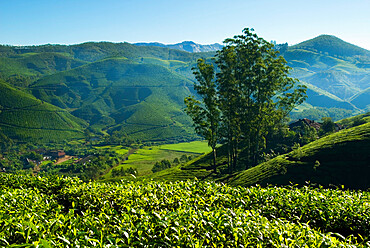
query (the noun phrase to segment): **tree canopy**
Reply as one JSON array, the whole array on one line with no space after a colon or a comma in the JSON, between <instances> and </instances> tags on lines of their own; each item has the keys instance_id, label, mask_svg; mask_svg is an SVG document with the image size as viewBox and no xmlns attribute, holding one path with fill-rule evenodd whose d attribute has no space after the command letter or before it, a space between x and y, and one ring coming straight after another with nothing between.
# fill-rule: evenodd
<instances>
[{"instance_id":1,"label":"tree canopy","mask_svg":"<svg viewBox=\"0 0 370 248\"><path fill-rule=\"evenodd\" d=\"M216 70L212 63L208 64L203 60L199 60L194 72L197 82L193 85L201 100L199 101L194 97L185 98L186 112L192 117L196 132L206 139L212 148L216 147L216 143L226 143L228 150L228 162L231 173L236 166L239 152L243 150L247 156L246 166L251 166L257 164L262 150L266 144L266 138L270 130L285 118L293 108L303 102L306 96L306 90L304 86L296 85L299 80L289 77L290 68L284 58L278 55L278 51L274 49L274 45L259 37L252 30L245 28L242 35L237 35L224 41L225 45L217 54L215 60Z\"/></svg>"}]
</instances>

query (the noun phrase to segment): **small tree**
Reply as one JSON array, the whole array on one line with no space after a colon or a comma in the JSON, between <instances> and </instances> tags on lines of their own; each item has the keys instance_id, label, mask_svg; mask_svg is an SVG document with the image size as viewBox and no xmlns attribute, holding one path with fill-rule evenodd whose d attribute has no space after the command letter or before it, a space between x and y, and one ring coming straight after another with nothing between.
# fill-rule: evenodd
<instances>
[{"instance_id":1,"label":"small tree","mask_svg":"<svg viewBox=\"0 0 370 248\"><path fill-rule=\"evenodd\" d=\"M34 151L31 152L26 155L27 158L35 161L39 162L43 160L43 156L42 155L37 153Z\"/></svg>"},{"instance_id":2,"label":"small tree","mask_svg":"<svg viewBox=\"0 0 370 248\"><path fill-rule=\"evenodd\" d=\"M321 127L319 131L320 135L323 135L334 132L335 130L335 124L330 117L323 117L322 119L322 123Z\"/></svg>"},{"instance_id":3,"label":"small tree","mask_svg":"<svg viewBox=\"0 0 370 248\"><path fill-rule=\"evenodd\" d=\"M152 172L155 173L161 171L165 169L171 168L171 162L168 160L164 159L164 160L155 163L152 169Z\"/></svg>"},{"instance_id":4,"label":"small tree","mask_svg":"<svg viewBox=\"0 0 370 248\"><path fill-rule=\"evenodd\" d=\"M174 166L175 165L178 165L180 162L178 158L175 158L173 161Z\"/></svg>"},{"instance_id":5,"label":"small tree","mask_svg":"<svg viewBox=\"0 0 370 248\"><path fill-rule=\"evenodd\" d=\"M302 146L311 142L317 139L318 136L317 131L314 127L311 127L303 123L299 123L301 124L297 126L292 128L292 130L295 134L295 138L293 142L298 143Z\"/></svg>"},{"instance_id":6,"label":"small tree","mask_svg":"<svg viewBox=\"0 0 370 248\"><path fill-rule=\"evenodd\" d=\"M180 161L183 163L187 162L188 161L188 157L184 154L180 157Z\"/></svg>"}]
</instances>

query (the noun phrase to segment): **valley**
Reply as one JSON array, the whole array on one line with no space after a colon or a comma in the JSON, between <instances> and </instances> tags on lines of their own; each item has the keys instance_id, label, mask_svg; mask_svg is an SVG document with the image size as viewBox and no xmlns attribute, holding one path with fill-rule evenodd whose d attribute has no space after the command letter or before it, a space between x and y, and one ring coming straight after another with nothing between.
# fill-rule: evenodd
<instances>
[{"instance_id":1,"label":"valley","mask_svg":"<svg viewBox=\"0 0 370 248\"><path fill-rule=\"evenodd\" d=\"M81 127L77 128L76 124L70 125L76 133L85 128L98 139L114 133L143 141L170 142L188 141L196 138L191 126L191 121L183 111L183 98L194 93L192 86L195 79L191 70L196 64L196 60L200 58L212 59L220 45L203 50L199 49L191 53L175 49L185 49L181 46L157 46L149 43L138 46L126 43L92 42L70 46L58 45L26 46L22 47L0 46L0 77L4 85L14 91L22 91L23 97L34 98L55 108L59 108L72 115ZM370 83L370 69L366 66L370 59L369 51L357 47L332 36L323 35L294 46L278 45L277 48L292 68L292 76L298 78L307 88L308 97L305 103L291 112L295 119L304 118L303 110L307 110L339 120L368 110L367 93ZM33 128L13 123L4 117L1 125L7 130L10 126L14 130L8 138L21 140L28 136L29 138L47 141L50 136L58 137L41 124L34 124L46 132L32 132ZM18 112L28 122L29 114ZM43 120L42 116L32 121ZM8 103L1 104L6 109ZM66 135L66 141L72 136Z\"/></svg>"},{"instance_id":2,"label":"valley","mask_svg":"<svg viewBox=\"0 0 370 248\"><path fill-rule=\"evenodd\" d=\"M369 209L370 135L370 52L329 35L322 35L293 46L286 44L272 44L257 39L247 30L245 34L258 45L256 51L245 53L246 49L234 40L234 48L219 44L207 45L185 42L179 44L90 42L74 45L0 46L0 187L3 193L0 199L0 220L4 225L0 232L0 246L27 245L34 247L99 246L103 247L170 246L255 246L256 242L263 247L346 247L367 247L369 243ZM238 75L249 75L244 83ZM276 89L263 91L276 83ZM254 58L248 72L249 58ZM275 57L276 50L284 58Z\"/></svg>"},{"instance_id":3,"label":"valley","mask_svg":"<svg viewBox=\"0 0 370 248\"><path fill-rule=\"evenodd\" d=\"M90 42L76 45L50 45L15 47L9 46L0 46L0 82L2 96L0 102L0 131L3 149L8 149L14 145L24 142L32 142L34 146L62 147L66 145L73 148L73 142L86 147L82 151L87 151L91 145L121 145L127 150L134 146L156 147L161 144L185 142L199 139L192 126L191 118L184 113L184 98L195 93L193 86L195 79L191 69L195 66L197 58L205 58L209 62L216 54L217 50L222 49L222 45L203 46L192 42L170 45L152 43L128 44L130 43ZM368 108L367 92L370 84L370 69L366 66L370 59L370 52L343 41L333 36L323 35L290 47L286 44L276 45L276 48L292 68L291 75L300 79L301 83L306 86L307 100L301 105L296 107L291 114L292 121L308 117L319 122L323 117L330 117L335 121L366 112ZM145 169L137 169L145 174L149 172L156 161L150 159ZM119 166L126 169L141 166L131 161ZM167 157L174 158L163 151L163 160ZM101 177L106 179L111 177L110 173ZM138 149L139 154L149 150ZM113 149L104 149L107 153Z\"/></svg>"}]
</instances>

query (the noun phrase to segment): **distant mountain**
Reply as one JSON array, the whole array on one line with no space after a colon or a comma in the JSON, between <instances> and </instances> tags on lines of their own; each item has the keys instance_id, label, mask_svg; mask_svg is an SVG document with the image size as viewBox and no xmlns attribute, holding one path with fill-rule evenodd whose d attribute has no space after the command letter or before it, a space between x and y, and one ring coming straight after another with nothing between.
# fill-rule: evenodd
<instances>
[{"instance_id":1,"label":"distant mountain","mask_svg":"<svg viewBox=\"0 0 370 248\"><path fill-rule=\"evenodd\" d=\"M321 35L317 37L300 43L291 47L293 49L302 49L310 51L319 52L335 57L339 57L352 59L356 59L361 58L370 61L370 51L344 41L332 35ZM353 58L358 55L360 57Z\"/></svg>"},{"instance_id":2,"label":"distant mountain","mask_svg":"<svg viewBox=\"0 0 370 248\"><path fill-rule=\"evenodd\" d=\"M185 41L180 43L167 45L160 43L155 42L149 43L134 43L134 45L141 46L150 46L165 47L167 48L180 50L192 53L205 52L209 52L221 50L223 46L222 44L216 43L208 45L203 45L190 41Z\"/></svg>"},{"instance_id":3,"label":"distant mountain","mask_svg":"<svg viewBox=\"0 0 370 248\"><path fill-rule=\"evenodd\" d=\"M167 67L172 69L181 74L189 78L193 79L191 68L195 65L198 58L214 57L214 52L189 53L189 52L163 47L147 46L138 46L127 43L93 42L88 42L83 44L71 45L51 45L29 46L8 46L0 45L0 78L12 84L16 83L25 86L30 83L37 80L43 76L58 72L75 68L78 62L80 65L112 57L123 57L141 63L152 63ZM61 58L65 58L66 62L63 64Z\"/></svg>"},{"instance_id":4,"label":"distant mountain","mask_svg":"<svg viewBox=\"0 0 370 248\"><path fill-rule=\"evenodd\" d=\"M95 42L88 42L86 43L71 45L50 45L28 46L10 46L0 45L0 58L5 58L16 59L23 56L30 56L38 54L52 53L56 53L78 60L88 62L92 62L110 57L125 57L131 59L145 57L153 57L165 60L171 60L192 61L196 57L202 57L202 54L193 54L183 51L166 48L168 47L138 46L127 43ZM1 66L5 65L0 64Z\"/></svg>"},{"instance_id":5,"label":"distant mountain","mask_svg":"<svg viewBox=\"0 0 370 248\"><path fill-rule=\"evenodd\" d=\"M323 35L290 47L285 51L282 54L292 68L292 76L296 77L302 81L309 83L338 97L343 100L348 101L352 97L370 86L370 51L361 48L343 41L333 36Z\"/></svg>"}]
</instances>

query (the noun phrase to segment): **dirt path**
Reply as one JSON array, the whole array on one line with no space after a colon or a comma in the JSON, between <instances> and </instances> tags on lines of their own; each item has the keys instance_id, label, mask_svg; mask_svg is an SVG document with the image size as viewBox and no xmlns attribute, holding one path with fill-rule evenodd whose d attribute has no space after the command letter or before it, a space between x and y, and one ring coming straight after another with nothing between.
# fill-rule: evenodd
<instances>
[{"instance_id":1,"label":"dirt path","mask_svg":"<svg viewBox=\"0 0 370 248\"><path fill-rule=\"evenodd\" d=\"M69 156L67 155L62 158L59 158L55 164L59 164L69 160L73 158L73 156Z\"/></svg>"}]
</instances>

